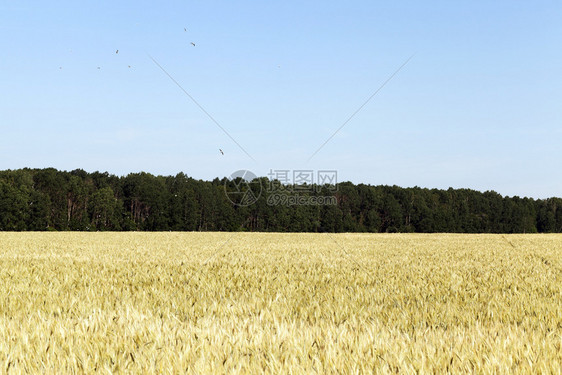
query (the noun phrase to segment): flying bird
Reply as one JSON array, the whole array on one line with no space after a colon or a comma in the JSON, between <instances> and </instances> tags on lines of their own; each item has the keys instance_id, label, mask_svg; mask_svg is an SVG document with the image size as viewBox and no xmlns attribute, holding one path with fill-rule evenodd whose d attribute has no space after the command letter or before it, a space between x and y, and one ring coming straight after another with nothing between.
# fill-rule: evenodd
<instances>
[{"instance_id":1,"label":"flying bird","mask_svg":"<svg viewBox=\"0 0 562 375\"><path fill-rule=\"evenodd\" d=\"M195 43L191 42L190 44L195 47L197 45Z\"/></svg>"},{"instance_id":2,"label":"flying bird","mask_svg":"<svg viewBox=\"0 0 562 375\"><path fill-rule=\"evenodd\" d=\"M102 68L98 66L97 68L98 70Z\"/></svg>"},{"instance_id":3,"label":"flying bird","mask_svg":"<svg viewBox=\"0 0 562 375\"><path fill-rule=\"evenodd\" d=\"M130 64L129 66L128 64L128 68L131 68Z\"/></svg>"},{"instance_id":4,"label":"flying bird","mask_svg":"<svg viewBox=\"0 0 562 375\"><path fill-rule=\"evenodd\" d=\"M185 27L184 29L185 33L187 30Z\"/></svg>"},{"instance_id":5,"label":"flying bird","mask_svg":"<svg viewBox=\"0 0 562 375\"><path fill-rule=\"evenodd\" d=\"M222 149L219 149L220 152L223 156L224 154L224 153Z\"/></svg>"},{"instance_id":6,"label":"flying bird","mask_svg":"<svg viewBox=\"0 0 562 375\"><path fill-rule=\"evenodd\" d=\"M115 53L118 54L119 50L117 49Z\"/></svg>"}]
</instances>

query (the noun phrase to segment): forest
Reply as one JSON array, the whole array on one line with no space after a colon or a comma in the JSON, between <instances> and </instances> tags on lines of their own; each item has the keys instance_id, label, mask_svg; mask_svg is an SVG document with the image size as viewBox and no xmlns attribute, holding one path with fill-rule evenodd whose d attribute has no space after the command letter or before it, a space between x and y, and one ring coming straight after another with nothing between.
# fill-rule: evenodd
<instances>
[{"instance_id":1,"label":"forest","mask_svg":"<svg viewBox=\"0 0 562 375\"><path fill-rule=\"evenodd\" d=\"M233 204L226 191L236 188L236 180L218 179L211 181L196 180L182 173L172 176L157 176L144 172L118 176L103 172L89 173L83 170L60 171L53 168L41 169L26 169L0 171L0 231L252 231L275 232L399 232L512 233L562 232L562 198L538 199L503 196L493 191L480 192L468 189L450 189L405 188L394 186L375 186L345 182L332 186L316 186L312 189L286 189L285 194L318 197L333 196L335 204L310 204L306 205L268 204L271 191L264 188L255 203L245 206ZM272 183L264 176L253 183L263 185Z\"/></svg>"}]
</instances>

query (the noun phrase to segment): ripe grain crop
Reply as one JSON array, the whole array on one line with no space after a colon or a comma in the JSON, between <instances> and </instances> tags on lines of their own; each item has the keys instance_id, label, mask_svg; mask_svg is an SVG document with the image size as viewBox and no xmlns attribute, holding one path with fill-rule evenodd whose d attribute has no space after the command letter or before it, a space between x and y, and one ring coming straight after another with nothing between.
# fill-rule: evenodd
<instances>
[{"instance_id":1,"label":"ripe grain crop","mask_svg":"<svg viewBox=\"0 0 562 375\"><path fill-rule=\"evenodd\" d=\"M297 373L562 373L562 235L286 234L242 233L0 233L0 372L15 373Z\"/></svg>"}]
</instances>

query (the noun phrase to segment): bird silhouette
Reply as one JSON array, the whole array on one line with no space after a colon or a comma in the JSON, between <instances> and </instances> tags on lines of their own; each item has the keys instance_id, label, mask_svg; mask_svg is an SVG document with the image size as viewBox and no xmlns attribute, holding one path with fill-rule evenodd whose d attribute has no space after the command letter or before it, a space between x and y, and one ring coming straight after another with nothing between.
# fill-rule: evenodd
<instances>
[{"instance_id":1,"label":"bird silhouette","mask_svg":"<svg viewBox=\"0 0 562 375\"><path fill-rule=\"evenodd\" d=\"M185 33L187 30L185 27L184 29Z\"/></svg>"},{"instance_id":2,"label":"bird silhouette","mask_svg":"<svg viewBox=\"0 0 562 375\"><path fill-rule=\"evenodd\" d=\"M129 66L128 64L128 68L131 68L130 64Z\"/></svg>"},{"instance_id":3,"label":"bird silhouette","mask_svg":"<svg viewBox=\"0 0 562 375\"><path fill-rule=\"evenodd\" d=\"M191 45L195 47L197 45L195 43L191 42Z\"/></svg>"},{"instance_id":4,"label":"bird silhouette","mask_svg":"<svg viewBox=\"0 0 562 375\"><path fill-rule=\"evenodd\" d=\"M224 154L224 153L222 149L219 149L219 151L220 151L223 156Z\"/></svg>"},{"instance_id":5,"label":"bird silhouette","mask_svg":"<svg viewBox=\"0 0 562 375\"><path fill-rule=\"evenodd\" d=\"M97 69L100 70L102 68L98 66Z\"/></svg>"},{"instance_id":6,"label":"bird silhouette","mask_svg":"<svg viewBox=\"0 0 562 375\"><path fill-rule=\"evenodd\" d=\"M115 53L118 54L119 50L117 49Z\"/></svg>"}]
</instances>

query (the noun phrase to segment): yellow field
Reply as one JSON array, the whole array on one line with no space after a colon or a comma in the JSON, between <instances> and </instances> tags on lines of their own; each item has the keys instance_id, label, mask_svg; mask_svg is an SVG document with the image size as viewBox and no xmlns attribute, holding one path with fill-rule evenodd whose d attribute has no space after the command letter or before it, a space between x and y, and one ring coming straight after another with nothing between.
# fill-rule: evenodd
<instances>
[{"instance_id":1,"label":"yellow field","mask_svg":"<svg viewBox=\"0 0 562 375\"><path fill-rule=\"evenodd\" d=\"M85 372L214 373L445 373L562 373L562 235L434 235L191 233L0 233L0 372L81 373Z\"/></svg>"}]
</instances>

